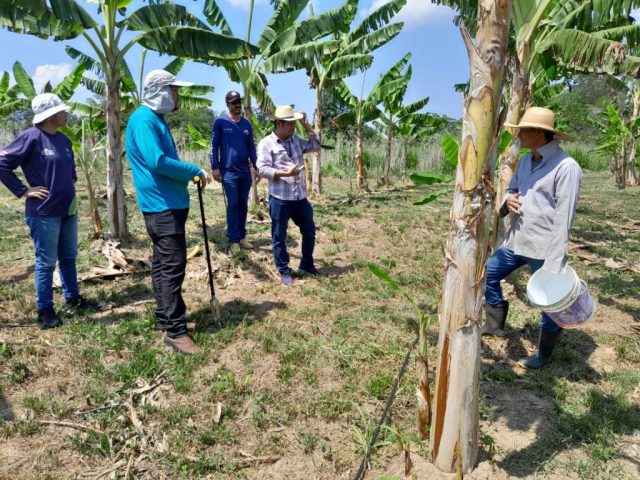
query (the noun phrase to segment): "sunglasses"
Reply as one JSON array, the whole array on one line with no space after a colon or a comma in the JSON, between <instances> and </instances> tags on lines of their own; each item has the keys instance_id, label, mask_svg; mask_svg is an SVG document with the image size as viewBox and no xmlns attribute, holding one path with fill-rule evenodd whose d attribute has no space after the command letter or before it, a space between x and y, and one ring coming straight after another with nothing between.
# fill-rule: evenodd
<instances>
[{"instance_id":1,"label":"sunglasses","mask_svg":"<svg viewBox=\"0 0 640 480\"><path fill-rule=\"evenodd\" d=\"M240 105L242 104L242 100L240 99L230 102L227 102L228 105Z\"/></svg>"}]
</instances>

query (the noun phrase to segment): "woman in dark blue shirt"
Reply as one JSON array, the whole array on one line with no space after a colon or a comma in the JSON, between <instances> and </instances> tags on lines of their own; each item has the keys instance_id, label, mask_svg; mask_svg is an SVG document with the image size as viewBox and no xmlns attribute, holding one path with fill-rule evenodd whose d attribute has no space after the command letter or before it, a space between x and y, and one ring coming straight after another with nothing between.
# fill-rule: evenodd
<instances>
[{"instance_id":1,"label":"woman in dark blue shirt","mask_svg":"<svg viewBox=\"0 0 640 480\"><path fill-rule=\"evenodd\" d=\"M63 323L53 308L53 274L57 261L62 282L62 289L67 305L76 308L85 308L93 305L79 293L76 269L78 228L77 223L77 199L75 191L76 171L71 140L57 129L67 124L67 107L56 94L46 93L35 97L31 103L34 113L33 126L23 131L7 146L0 153L0 181L18 198L26 198L25 209L25 221L29 227L35 250L35 283L38 312L38 322L42 329L58 327ZM24 185L14 172L20 166L29 186Z\"/></svg>"}]
</instances>

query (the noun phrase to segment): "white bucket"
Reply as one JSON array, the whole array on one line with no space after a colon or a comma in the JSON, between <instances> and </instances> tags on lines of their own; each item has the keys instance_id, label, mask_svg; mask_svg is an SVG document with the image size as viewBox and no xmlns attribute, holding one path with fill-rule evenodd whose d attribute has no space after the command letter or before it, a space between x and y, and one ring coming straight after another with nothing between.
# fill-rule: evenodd
<instances>
[{"instance_id":1,"label":"white bucket","mask_svg":"<svg viewBox=\"0 0 640 480\"><path fill-rule=\"evenodd\" d=\"M567 267L566 271L561 274L554 274L541 268L533 274L527 285L527 297L532 304L545 312L555 323L564 328L577 328L583 325L595 312L595 303L585 284L571 267Z\"/></svg>"}]
</instances>

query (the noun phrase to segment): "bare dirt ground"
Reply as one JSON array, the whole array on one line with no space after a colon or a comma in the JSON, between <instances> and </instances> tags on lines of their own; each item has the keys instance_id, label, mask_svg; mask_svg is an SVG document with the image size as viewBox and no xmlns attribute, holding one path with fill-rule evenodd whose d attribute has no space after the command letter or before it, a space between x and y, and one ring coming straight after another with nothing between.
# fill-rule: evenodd
<instances>
[{"instance_id":1,"label":"bare dirt ground","mask_svg":"<svg viewBox=\"0 0 640 480\"><path fill-rule=\"evenodd\" d=\"M448 211L446 198L417 212L411 204L418 196L404 187L360 198L342 194L315 203L318 232L316 250L323 278L298 278L290 289L281 288L272 262L268 226L259 220L249 226L255 250L235 259L225 253L222 222L210 221L210 234L215 245L216 292L223 309L223 327L201 327L196 335L207 351L201 358L181 361L163 347L160 334L152 331L152 294L147 274L86 283L85 292L102 300L105 310L85 317L70 317L62 329L42 333L33 326L32 272L28 239L14 226L24 245L4 258L1 270L0 335L1 411L0 478L167 478L350 479L356 472L363 452L358 433L367 438L381 412L391 382L414 335L415 319L411 309L369 273L366 263L382 265L421 303L437 305ZM482 339L481 442L478 467L466 479L508 479L639 478L640 419L638 315L640 300L623 292L638 292L638 277L631 272L604 266L610 251L594 251L601 263L586 264L574 256L574 267L592 286L598 310L585 328L568 332L551 366L540 372L526 372L516 361L536 350L538 313L527 304L523 294L527 273L513 277L504 289L512 307L506 338ZM456 474L443 473L428 461L428 445L418 437L415 425L415 366L412 360L400 387L389 422L411 451L412 470L405 477L405 458L392 434L384 431L365 478L454 479ZM184 297L196 322L208 317L208 290L204 257L198 255L188 264ZM136 241L122 249L129 257L144 258L150 250L138 224L132 228ZM639 244L631 242L613 253L630 265L638 261ZM84 242L84 266L105 262ZM577 228L575 239L594 238L587 218ZM292 264L296 266L300 237L292 227ZM191 217L188 236L198 238L199 223ZM219 403L223 411L219 425L211 419ZM620 229L626 239L640 239L635 231ZM434 323L429 336L434 346L438 328ZM626 427L618 421L628 416L637 420ZM594 189L600 188L601 180L592 179Z\"/></svg>"}]
</instances>

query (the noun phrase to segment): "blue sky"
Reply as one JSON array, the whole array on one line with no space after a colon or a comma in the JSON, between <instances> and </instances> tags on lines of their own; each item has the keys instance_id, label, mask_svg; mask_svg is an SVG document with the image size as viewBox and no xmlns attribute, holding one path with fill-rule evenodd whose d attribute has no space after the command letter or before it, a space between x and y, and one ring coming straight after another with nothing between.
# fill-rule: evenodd
<instances>
[{"instance_id":1,"label":"blue sky","mask_svg":"<svg viewBox=\"0 0 640 480\"><path fill-rule=\"evenodd\" d=\"M428 0L410 0L395 20L405 21L405 28L396 38L375 52L373 66L365 73L346 80L353 92L359 94L363 87L366 95L382 73L408 52L412 53L413 76L405 99L407 103L426 96L430 97L430 104L423 110L460 118L462 109L462 96L454 91L453 84L468 81L467 57L458 28L452 24L454 12L446 7L432 5ZM55 42L26 35L16 34L0 29L0 71L11 71L14 61L19 60L32 77L38 90L49 80L55 85L70 72L74 62L64 51L66 43L88 53L93 53L81 38L63 42ZM314 108L314 91L309 89L307 79L303 72L269 76L269 91L276 104L290 103L312 115ZM212 96L214 110L224 109L224 94L231 89L240 90L240 86L229 81L224 70L189 61L178 77L202 84L212 84L216 89ZM244 38L249 0L217 0L236 36ZM256 0L251 40L256 41L272 11L267 0ZM154 52L148 52L144 73L155 68L161 68L170 61L170 57L161 57ZM388 0L361 0L356 25L370 11ZM312 0L317 14L342 4L345 0ZM140 49L134 48L126 57L133 74L137 77L140 66ZM184 5L192 12L201 15L202 1L179 0L175 2ZM82 0L77 0L89 13L96 13L96 4ZM144 3L135 0L130 7L131 11ZM87 93L77 92L77 98L81 99Z\"/></svg>"}]
</instances>

